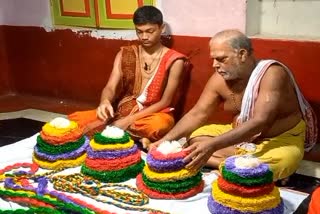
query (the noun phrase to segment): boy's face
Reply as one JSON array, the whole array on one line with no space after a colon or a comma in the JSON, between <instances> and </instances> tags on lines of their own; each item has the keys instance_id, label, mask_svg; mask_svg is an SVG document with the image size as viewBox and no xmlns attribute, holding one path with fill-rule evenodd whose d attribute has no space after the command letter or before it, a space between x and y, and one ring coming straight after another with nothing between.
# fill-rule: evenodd
<instances>
[{"instance_id":1,"label":"boy's face","mask_svg":"<svg viewBox=\"0 0 320 214\"><path fill-rule=\"evenodd\" d=\"M160 26L158 24L154 24L146 23L148 24L136 25L135 27L137 36L142 46L147 47L151 47L159 43L160 41L161 34L164 28L164 25Z\"/></svg>"}]
</instances>

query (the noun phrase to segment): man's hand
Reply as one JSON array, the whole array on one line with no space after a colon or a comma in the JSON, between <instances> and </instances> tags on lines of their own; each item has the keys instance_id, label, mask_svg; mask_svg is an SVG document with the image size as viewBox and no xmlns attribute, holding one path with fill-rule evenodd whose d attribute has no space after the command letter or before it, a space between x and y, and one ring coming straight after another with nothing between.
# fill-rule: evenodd
<instances>
[{"instance_id":1,"label":"man's hand","mask_svg":"<svg viewBox=\"0 0 320 214\"><path fill-rule=\"evenodd\" d=\"M214 148L211 141L206 140L204 141L197 141L192 144L185 149L183 150L190 152L190 154L185 157L184 160L187 163L186 168L192 170L200 170L207 162L212 155L214 151Z\"/></svg>"},{"instance_id":2,"label":"man's hand","mask_svg":"<svg viewBox=\"0 0 320 214\"><path fill-rule=\"evenodd\" d=\"M149 151L152 149L154 149L158 147L163 141L164 140L161 140L157 141L148 145L149 146L145 148Z\"/></svg>"},{"instance_id":3,"label":"man's hand","mask_svg":"<svg viewBox=\"0 0 320 214\"><path fill-rule=\"evenodd\" d=\"M97 114L98 118L99 118L104 121L106 121L110 119L110 117L113 118L114 116L114 112L113 108L111 104L107 99L106 101L102 102L97 109Z\"/></svg>"}]
</instances>

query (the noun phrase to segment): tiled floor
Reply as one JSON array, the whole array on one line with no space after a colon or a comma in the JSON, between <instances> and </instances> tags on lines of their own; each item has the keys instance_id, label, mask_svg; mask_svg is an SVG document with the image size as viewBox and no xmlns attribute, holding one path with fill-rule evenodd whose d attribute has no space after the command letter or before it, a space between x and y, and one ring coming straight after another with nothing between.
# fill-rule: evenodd
<instances>
[{"instance_id":1,"label":"tiled floor","mask_svg":"<svg viewBox=\"0 0 320 214\"><path fill-rule=\"evenodd\" d=\"M32 109L25 110L17 111L14 112L0 113L0 146L6 145L12 143L31 136L38 132L40 130L44 123L56 117L65 117L65 115L44 111ZM297 172L294 175L290 177L289 182L284 186L293 190L302 191L308 193L312 192L313 189L320 184L320 163L313 162L309 161L302 161L301 165Z\"/></svg>"}]
</instances>

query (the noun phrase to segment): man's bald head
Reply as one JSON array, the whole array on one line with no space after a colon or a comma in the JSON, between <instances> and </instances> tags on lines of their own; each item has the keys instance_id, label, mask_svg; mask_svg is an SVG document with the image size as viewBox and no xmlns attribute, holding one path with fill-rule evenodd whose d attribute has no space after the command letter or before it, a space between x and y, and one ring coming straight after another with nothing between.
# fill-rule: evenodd
<instances>
[{"instance_id":1,"label":"man's bald head","mask_svg":"<svg viewBox=\"0 0 320 214\"><path fill-rule=\"evenodd\" d=\"M239 50L239 49L243 49L247 50L249 56L253 51L251 41L247 36L238 30L230 29L232 30L226 30L219 32L212 37L210 41L210 44L214 42L222 43L226 42L228 44L234 49Z\"/></svg>"}]
</instances>

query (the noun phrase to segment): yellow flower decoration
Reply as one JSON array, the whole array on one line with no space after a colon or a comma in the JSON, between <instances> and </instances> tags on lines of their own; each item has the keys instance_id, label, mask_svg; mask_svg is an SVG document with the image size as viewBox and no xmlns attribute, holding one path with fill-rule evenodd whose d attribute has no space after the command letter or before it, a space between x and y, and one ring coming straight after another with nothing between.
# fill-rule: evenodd
<instances>
[{"instance_id":1,"label":"yellow flower decoration","mask_svg":"<svg viewBox=\"0 0 320 214\"><path fill-rule=\"evenodd\" d=\"M181 180L194 176L199 172L197 171L193 171L186 169L182 169L178 171L171 172L167 172L163 173L164 172L158 173L160 172L151 171L147 164L143 170L143 172L149 180L154 181L170 181Z\"/></svg>"},{"instance_id":2,"label":"yellow flower decoration","mask_svg":"<svg viewBox=\"0 0 320 214\"><path fill-rule=\"evenodd\" d=\"M75 159L63 160L59 160L54 162L50 162L43 160L37 159L35 155L33 153L33 162L37 163L40 167L47 169L70 168L74 167L79 166L85 161L87 155L84 152L84 154L80 156Z\"/></svg>"},{"instance_id":3,"label":"yellow flower decoration","mask_svg":"<svg viewBox=\"0 0 320 214\"><path fill-rule=\"evenodd\" d=\"M280 197L280 193L277 187L276 186L270 194L269 194L256 197L252 197L248 198L243 197L229 194L222 191L218 186L217 181L214 181L212 185L212 196L214 200L223 205L233 209L239 210L242 212L252 212L254 213L259 212L277 207L280 203L281 201Z\"/></svg>"},{"instance_id":4,"label":"yellow flower decoration","mask_svg":"<svg viewBox=\"0 0 320 214\"><path fill-rule=\"evenodd\" d=\"M70 121L70 125L68 127L62 128L57 128L51 125L49 122L45 124L42 128L42 130L46 135L55 136L61 136L65 135L69 132L70 132L75 129L79 128L77 123L74 121Z\"/></svg>"},{"instance_id":5,"label":"yellow flower decoration","mask_svg":"<svg viewBox=\"0 0 320 214\"><path fill-rule=\"evenodd\" d=\"M90 145L93 150L113 150L128 149L134 146L134 142L131 138L128 143L121 144L123 143L115 144L104 144L106 145L100 144L95 142L94 139L91 139L90 141Z\"/></svg>"}]
</instances>

